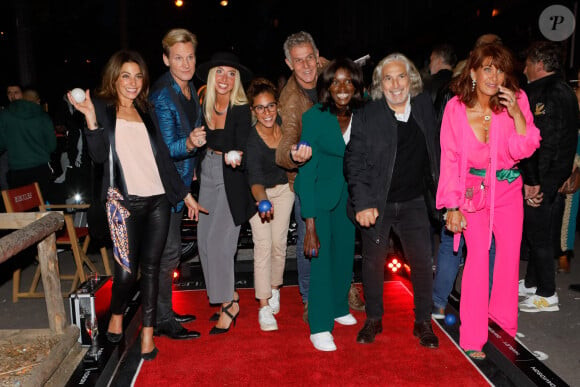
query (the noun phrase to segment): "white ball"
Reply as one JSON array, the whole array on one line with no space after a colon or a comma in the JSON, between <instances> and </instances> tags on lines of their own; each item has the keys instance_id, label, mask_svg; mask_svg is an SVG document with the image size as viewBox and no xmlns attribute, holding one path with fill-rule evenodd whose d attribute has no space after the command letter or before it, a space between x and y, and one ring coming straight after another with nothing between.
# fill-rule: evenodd
<instances>
[{"instance_id":1,"label":"white ball","mask_svg":"<svg viewBox=\"0 0 580 387\"><path fill-rule=\"evenodd\" d=\"M71 94L74 99L77 103L82 103L85 99L86 95L84 90L80 88L74 88L71 92Z\"/></svg>"},{"instance_id":2,"label":"white ball","mask_svg":"<svg viewBox=\"0 0 580 387\"><path fill-rule=\"evenodd\" d=\"M241 157L239 153L237 151L233 150L231 151L230 151L226 154L229 162L237 162L241 161Z\"/></svg>"}]
</instances>

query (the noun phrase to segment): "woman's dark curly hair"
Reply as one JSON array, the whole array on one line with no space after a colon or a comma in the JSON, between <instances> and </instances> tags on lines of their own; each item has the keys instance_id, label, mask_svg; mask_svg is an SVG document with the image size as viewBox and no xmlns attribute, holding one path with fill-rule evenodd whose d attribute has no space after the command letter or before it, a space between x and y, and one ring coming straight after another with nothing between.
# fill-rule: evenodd
<instances>
[{"instance_id":1,"label":"woman's dark curly hair","mask_svg":"<svg viewBox=\"0 0 580 387\"><path fill-rule=\"evenodd\" d=\"M259 95L263 93L268 93L272 94L276 103L278 102L279 95L278 91L276 87L272 82L265 78L259 77L253 79L247 89L246 93L250 106L252 114L252 125L256 125L257 119L253 108L254 104L254 99Z\"/></svg>"},{"instance_id":2,"label":"woman's dark curly hair","mask_svg":"<svg viewBox=\"0 0 580 387\"><path fill-rule=\"evenodd\" d=\"M338 58L330 62L320 75L317 83L319 102L322 106L320 110L324 111L328 110L333 114L337 114L338 110L334 101L330 93L329 89L334 79L336 73L340 68L350 72L354 89L354 94L349 104L349 112L360 107L364 104L364 87L363 76L361 68L349 58Z\"/></svg>"},{"instance_id":3,"label":"woman's dark curly hair","mask_svg":"<svg viewBox=\"0 0 580 387\"><path fill-rule=\"evenodd\" d=\"M246 94L250 103L250 106L253 106L253 101L256 96L262 93L267 92L271 93L274 97L274 98L277 103L279 97L277 88L272 82L265 78L259 77L253 79L247 89Z\"/></svg>"},{"instance_id":4,"label":"woman's dark curly hair","mask_svg":"<svg viewBox=\"0 0 580 387\"><path fill-rule=\"evenodd\" d=\"M473 107L476 102L477 94L472 85L471 71L475 71L481 67L493 65L504 73L505 79L503 86L516 92L519 91L519 85L516 77L514 73L514 59L512 53L503 45L499 43L492 43L490 44L484 44L473 49L462 72L451 82L451 89L466 106ZM497 113L505 107L500 104L498 94L491 97L489 104L493 111Z\"/></svg>"}]
</instances>

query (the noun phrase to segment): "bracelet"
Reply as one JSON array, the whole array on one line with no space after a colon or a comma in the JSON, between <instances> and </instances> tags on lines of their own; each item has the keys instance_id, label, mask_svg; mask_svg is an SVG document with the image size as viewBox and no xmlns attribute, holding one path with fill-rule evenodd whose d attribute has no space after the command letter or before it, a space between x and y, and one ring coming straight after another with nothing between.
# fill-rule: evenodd
<instances>
[{"instance_id":1,"label":"bracelet","mask_svg":"<svg viewBox=\"0 0 580 387\"><path fill-rule=\"evenodd\" d=\"M446 208L447 212L451 212L458 211L459 209L459 207L453 207L451 208Z\"/></svg>"},{"instance_id":2,"label":"bracelet","mask_svg":"<svg viewBox=\"0 0 580 387\"><path fill-rule=\"evenodd\" d=\"M292 152L290 150L289 152L289 157L292 162L297 165L300 164L294 160L292 156Z\"/></svg>"}]
</instances>

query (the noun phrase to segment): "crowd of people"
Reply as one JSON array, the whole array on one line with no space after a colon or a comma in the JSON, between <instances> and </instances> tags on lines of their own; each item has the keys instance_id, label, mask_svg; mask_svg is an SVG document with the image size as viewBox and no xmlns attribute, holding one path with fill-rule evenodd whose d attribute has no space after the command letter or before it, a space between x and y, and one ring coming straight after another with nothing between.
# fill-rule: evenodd
<instances>
[{"instance_id":1,"label":"crowd of people","mask_svg":"<svg viewBox=\"0 0 580 387\"><path fill-rule=\"evenodd\" d=\"M555 290L555 258L560 258L561 271L569 270L570 245L569 219L575 219L580 181L578 163L579 96L564 81L558 44L538 41L528 49L523 70L528 83L522 86L518 61L497 35L482 35L464 61L458 62L452 46L446 44L433 48L426 78L403 53L391 53L377 63L367 88L360 65L347 58L324 59L310 34L302 31L289 36L282 47L291 76L280 89L267 79L253 76L233 52L220 51L198 66L196 62L197 36L184 29L173 29L162 38L163 60L168 70L151 86L147 66L139 53L121 49L109 59L94 97L88 89L82 99L67 93L67 103L84 117L83 137L93 162L104 165L101 200L125 218L121 225L110 223L115 235L115 270L107 337L113 344L123 340L123 314L128 292L141 272L142 310L141 357L150 361L158 355L153 336L164 335L174 339L194 339L201 335L181 325L196 319L195 315L175 313L172 306L171 273L179 266L181 221L185 210L197 221L199 252L209 303L217 306L210 335L228 333L240 314L240 296L235 287L234 259L241 225L250 222L254 247L254 277L258 324L263 331L278 331L276 316L280 310L288 228L293 211L298 231L296 251L299 288L312 344L319 351L337 350L332 333L335 325L355 325L358 321L350 312L356 227L361 231L365 321L355 341L369 345L382 330L384 267L392 231L398 236L411 269L414 303L413 335L423 347L438 348L439 342L430 319L444 317L448 297L460 266L464 262L460 310L460 346L475 360L485 359L488 317L515 337L518 309L523 312L558 311L558 297ZM9 87L10 106L0 113L0 149L8 154L8 187L40 180L55 146L54 129L38 104L38 96ZM519 281L520 250L523 243L528 261L526 277ZM441 228L441 240L433 273L433 237ZM206 84L202 102L192 80L194 74ZM20 111L36 117L35 126L22 125ZM199 180L200 191L197 201L190 193L191 181Z\"/></svg>"}]
</instances>

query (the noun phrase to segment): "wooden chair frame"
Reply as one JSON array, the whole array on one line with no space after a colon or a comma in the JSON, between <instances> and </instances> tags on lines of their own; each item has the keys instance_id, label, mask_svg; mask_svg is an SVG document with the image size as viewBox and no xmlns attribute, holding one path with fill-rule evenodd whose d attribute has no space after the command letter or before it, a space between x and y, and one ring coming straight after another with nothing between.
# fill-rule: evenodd
<instances>
[{"instance_id":1,"label":"wooden chair frame","mask_svg":"<svg viewBox=\"0 0 580 387\"><path fill-rule=\"evenodd\" d=\"M88 267L91 272L97 272L96 267L86 255L90 241L87 227L75 227L72 214L64 212L65 225L63 232L57 233L56 245L67 245L71 248L76 268L75 274L69 275L60 275L60 279L72 281L71 287L66 296L75 291L80 283L86 280L84 265ZM43 197L38 184L34 183L29 185L2 191L2 196L7 212L25 212L37 208L42 212L49 210L86 210L91 205L87 204L45 204ZM17 302L21 298L44 298L44 293L36 291L41 277L40 264L36 270L29 289L21 292L21 269L15 269L13 276L13 302ZM101 247L100 251L106 275L112 275L106 247Z\"/></svg>"}]
</instances>

